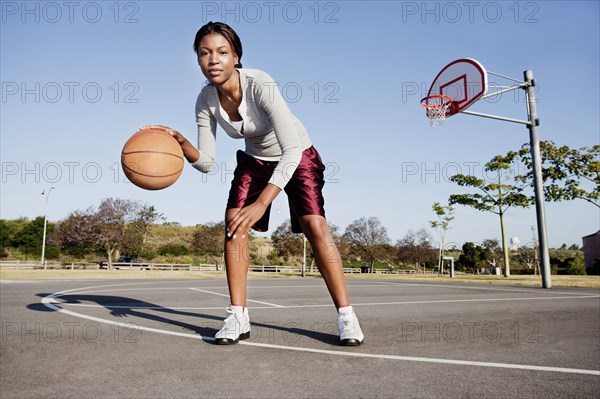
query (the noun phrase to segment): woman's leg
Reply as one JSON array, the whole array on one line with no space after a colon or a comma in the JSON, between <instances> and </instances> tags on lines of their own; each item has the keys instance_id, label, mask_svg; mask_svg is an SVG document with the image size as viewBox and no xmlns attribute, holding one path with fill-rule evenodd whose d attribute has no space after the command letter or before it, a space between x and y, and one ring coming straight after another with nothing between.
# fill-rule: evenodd
<instances>
[{"instance_id":1,"label":"woman's leg","mask_svg":"<svg viewBox=\"0 0 600 399\"><path fill-rule=\"evenodd\" d=\"M246 307L246 288L247 274L249 267L249 242L247 237L242 238L240 234L234 238L225 236L225 242L224 246L225 256L225 264L228 284L230 295L230 305L226 310L228 315L224 322L223 327L215 335L215 344L220 345L229 345L237 343L241 339L247 339L250 335L250 323L248 311ZM229 220L230 212L235 212L239 209L228 209L225 220Z\"/></svg>"},{"instance_id":2,"label":"woman's leg","mask_svg":"<svg viewBox=\"0 0 600 399\"><path fill-rule=\"evenodd\" d=\"M325 218L319 215L307 215L307 216L298 217L303 230L311 246L317 266L325 282L334 303L337 309L350 305L341 258L330 232Z\"/></svg>"},{"instance_id":3,"label":"woman's leg","mask_svg":"<svg viewBox=\"0 0 600 399\"><path fill-rule=\"evenodd\" d=\"M225 242L224 246L225 256L225 265L230 297L231 305L246 307L246 301L247 274L249 268L250 256L248 236L244 237L237 235L236 238L225 236ZM240 210L236 208L234 209L228 209L226 215L226 220L229 220L231 216L237 213Z\"/></svg>"},{"instance_id":4,"label":"woman's leg","mask_svg":"<svg viewBox=\"0 0 600 399\"><path fill-rule=\"evenodd\" d=\"M338 310L338 314L337 323L340 334L341 345L354 346L361 345L364 339L364 335L353 309L350 305L341 258L330 232L324 217L319 215L304 216L299 218L300 223L305 234L310 243L318 267L329 291L335 305Z\"/></svg>"}]
</instances>

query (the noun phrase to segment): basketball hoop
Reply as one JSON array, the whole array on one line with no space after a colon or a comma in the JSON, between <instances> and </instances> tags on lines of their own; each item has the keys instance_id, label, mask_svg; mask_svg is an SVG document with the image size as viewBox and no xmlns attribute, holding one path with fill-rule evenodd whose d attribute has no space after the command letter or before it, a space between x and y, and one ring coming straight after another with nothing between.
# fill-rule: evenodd
<instances>
[{"instance_id":1,"label":"basketball hoop","mask_svg":"<svg viewBox=\"0 0 600 399\"><path fill-rule=\"evenodd\" d=\"M426 111L426 115L430 121L430 126L437 126L442 124L445 122L448 111L452 105L453 101L452 97L445 95L432 95L422 99L421 102Z\"/></svg>"}]
</instances>

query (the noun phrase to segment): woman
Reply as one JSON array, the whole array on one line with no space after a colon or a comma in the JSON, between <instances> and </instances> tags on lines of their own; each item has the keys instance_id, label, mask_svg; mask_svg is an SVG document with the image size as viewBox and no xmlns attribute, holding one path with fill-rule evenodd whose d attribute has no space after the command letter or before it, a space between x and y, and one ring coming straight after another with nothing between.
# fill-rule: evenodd
<instances>
[{"instance_id":1,"label":"woman","mask_svg":"<svg viewBox=\"0 0 600 399\"><path fill-rule=\"evenodd\" d=\"M231 137L245 140L245 151L237 152L237 163L226 209L225 263L231 304L226 310L228 315L221 330L215 334L215 344L233 344L250 336L250 322L246 302L246 287L249 264L248 230L267 231L271 204L281 190L285 190L288 197L293 232L303 232L310 243L318 267L337 309L341 345L361 345L364 337L349 301L341 259L328 228L323 207L324 202L322 194L324 166L317 151L313 146L302 123L294 117L270 76L259 70L243 69L241 65L242 45L237 33L226 24L209 22L200 29L195 36L194 47L201 70L209 83L199 94L196 106L198 133L198 150L179 133L163 126L180 144L187 160L196 168L205 173L211 171L215 161L216 123Z\"/></svg>"}]
</instances>

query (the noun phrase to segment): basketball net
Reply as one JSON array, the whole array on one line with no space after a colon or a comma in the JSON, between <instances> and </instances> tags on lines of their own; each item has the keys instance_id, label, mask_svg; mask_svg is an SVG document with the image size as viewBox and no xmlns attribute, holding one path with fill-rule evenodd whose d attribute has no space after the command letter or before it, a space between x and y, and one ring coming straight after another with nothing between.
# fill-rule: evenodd
<instances>
[{"instance_id":1,"label":"basketball net","mask_svg":"<svg viewBox=\"0 0 600 399\"><path fill-rule=\"evenodd\" d=\"M430 123L430 126L439 126L445 122L448 110L452 104L452 97L445 95L434 95L423 98L421 101L422 106L426 109L426 115L429 119Z\"/></svg>"}]
</instances>

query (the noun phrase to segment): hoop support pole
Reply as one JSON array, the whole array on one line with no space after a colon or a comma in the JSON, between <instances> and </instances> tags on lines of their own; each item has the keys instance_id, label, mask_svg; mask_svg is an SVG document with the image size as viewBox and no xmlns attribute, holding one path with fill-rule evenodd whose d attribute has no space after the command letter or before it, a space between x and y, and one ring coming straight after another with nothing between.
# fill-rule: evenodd
<instances>
[{"instance_id":1,"label":"hoop support pole","mask_svg":"<svg viewBox=\"0 0 600 399\"><path fill-rule=\"evenodd\" d=\"M520 80L516 79L503 75L493 72L488 70L487 73L495 76L503 78L509 80L519 83L523 83Z\"/></svg>"},{"instance_id":2,"label":"hoop support pole","mask_svg":"<svg viewBox=\"0 0 600 399\"><path fill-rule=\"evenodd\" d=\"M545 216L543 183L541 165L541 156L539 134L538 127L539 123L537 115L536 103L533 74L532 70L526 70L524 73L526 88L529 120L528 127L530 135L530 146L534 176L534 182L535 200L539 243L541 270L543 288L552 288L549 254L547 240L546 221Z\"/></svg>"},{"instance_id":3,"label":"hoop support pole","mask_svg":"<svg viewBox=\"0 0 600 399\"><path fill-rule=\"evenodd\" d=\"M516 119L499 116L470 111L464 110L465 111L460 111L460 113L470 115L500 120L505 121L522 124L529 125L531 124L531 121L527 121Z\"/></svg>"},{"instance_id":4,"label":"hoop support pole","mask_svg":"<svg viewBox=\"0 0 600 399\"><path fill-rule=\"evenodd\" d=\"M492 93L487 94L481 97L476 101L478 101L491 97L493 97L506 92L522 88L526 88L526 84L522 84L515 86L510 86L509 88L501 89L503 90L498 90Z\"/></svg>"}]
</instances>

